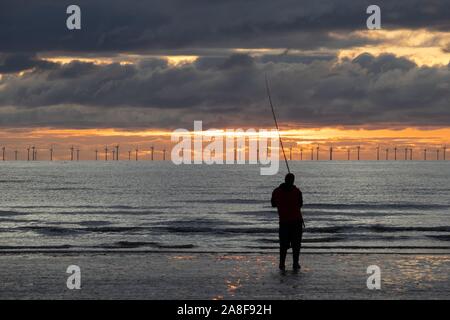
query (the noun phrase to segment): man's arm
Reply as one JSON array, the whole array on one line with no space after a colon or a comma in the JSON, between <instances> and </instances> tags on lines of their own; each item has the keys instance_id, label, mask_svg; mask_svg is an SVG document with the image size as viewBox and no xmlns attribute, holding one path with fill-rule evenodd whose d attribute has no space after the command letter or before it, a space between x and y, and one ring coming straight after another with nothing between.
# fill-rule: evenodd
<instances>
[{"instance_id":1,"label":"man's arm","mask_svg":"<svg viewBox=\"0 0 450 320\"><path fill-rule=\"evenodd\" d=\"M271 201L272 208L273 207L277 207L276 198L276 193L275 195L276 190L274 190L272 194Z\"/></svg>"},{"instance_id":2,"label":"man's arm","mask_svg":"<svg viewBox=\"0 0 450 320\"><path fill-rule=\"evenodd\" d=\"M299 203L300 209L303 205L303 198L302 193L299 189L300 196L299 194Z\"/></svg>"},{"instance_id":3,"label":"man's arm","mask_svg":"<svg viewBox=\"0 0 450 320\"><path fill-rule=\"evenodd\" d=\"M301 191L299 188L299 203L300 209L303 205L303 196ZM303 218L303 216L301 216L301 217L303 228L306 228Z\"/></svg>"}]
</instances>

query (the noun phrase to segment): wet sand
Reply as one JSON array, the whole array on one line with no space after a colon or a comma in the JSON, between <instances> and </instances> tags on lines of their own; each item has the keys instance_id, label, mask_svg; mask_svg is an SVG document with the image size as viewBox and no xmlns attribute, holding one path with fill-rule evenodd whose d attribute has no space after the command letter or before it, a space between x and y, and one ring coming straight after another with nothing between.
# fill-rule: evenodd
<instances>
[{"instance_id":1,"label":"wet sand","mask_svg":"<svg viewBox=\"0 0 450 320\"><path fill-rule=\"evenodd\" d=\"M0 299L450 299L450 254L304 254L301 261L302 270L297 274L288 269L284 275L277 270L277 255L271 254L156 253L141 253L123 252L116 253L3 253L0 257ZM67 277L66 269L70 265L78 265L81 269L81 290L69 290L66 285ZM368 290L366 283L368 275L366 271L369 265L378 265L381 270L381 290Z\"/></svg>"}]
</instances>

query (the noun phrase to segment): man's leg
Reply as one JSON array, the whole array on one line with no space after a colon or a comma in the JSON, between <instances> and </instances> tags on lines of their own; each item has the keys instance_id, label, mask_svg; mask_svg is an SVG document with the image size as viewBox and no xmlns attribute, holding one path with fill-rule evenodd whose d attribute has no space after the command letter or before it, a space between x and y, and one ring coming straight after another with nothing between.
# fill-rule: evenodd
<instances>
[{"instance_id":1,"label":"man's leg","mask_svg":"<svg viewBox=\"0 0 450 320\"><path fill-rule=\"evenodd\" d=\"M302 238L302 227L300 223L299 225L294 227L293 234L292 244L293 254L293 269L296 270L300 269L299 259L301 246Z\"/></svg>"},{"instance_id":2,"label":"man's leg","mask_svg":"<svg viewBox=\"0 0 450 320\"><path fill-rule=\"evenodd\" d=\"M286 247L280 246L280 259L279 266L280 270L285 270L285 261L288 249Z\"/></svg>"},{"instance_id":3,"label":"man's leg","mask_svg":"<svg viewBox=\"0 0 450 320\"><path fill-rule=\"evenodd\" d=\"M284 225L280 224L279 229L280 252L280 259L279 266L280 270L284 270L285 268L285 258L286 260L287 251L289 247L289 231L286 225Z\"/></svg>"}]
</instances>

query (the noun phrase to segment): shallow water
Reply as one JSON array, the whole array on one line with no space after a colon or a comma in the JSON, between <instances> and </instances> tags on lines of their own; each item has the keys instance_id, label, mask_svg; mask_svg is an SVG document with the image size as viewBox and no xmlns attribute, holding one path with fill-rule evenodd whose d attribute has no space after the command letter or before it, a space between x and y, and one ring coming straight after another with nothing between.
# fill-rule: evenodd
<instances>
[{"instance_id":1,"label":"shallow water","mask_svg":"<svg viewBox=\"0 0 450 320\"><path fill-rule=\"evenodd\" d=\"M280 172L277 176L261 176L257 165L188 165L176 166L169 162L132 161L108 162L17 162L0 163L0 250L45 250L49 249L100 250L125 249L129 250L246 251L277 250L277 213L270 206L270 193L281 181L284 173ZM311 250L333 251L338 250L430 250L450 251L450 162L438 161L332 161L291 162L292 171L297 175L297 184L303 191L305 203L303 211L307 228L304 234L304 247Z\"/></svg>"}]
</instances>

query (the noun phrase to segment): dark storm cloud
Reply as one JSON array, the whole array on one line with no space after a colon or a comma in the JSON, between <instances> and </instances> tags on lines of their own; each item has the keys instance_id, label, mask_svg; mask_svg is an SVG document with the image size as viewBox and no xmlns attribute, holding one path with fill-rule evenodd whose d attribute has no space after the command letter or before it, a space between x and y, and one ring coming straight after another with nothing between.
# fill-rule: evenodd
<instances>
[{"instance_id":1,"label":"dark storm cloud","mask_svg":"<svg viewBox=\"0 0 450 320\"><path fill-rule=\"evenodd\" d=\"M42 60L36 58L36 56L32 54L22 53L3 53L5 54L0 53L0 74L14 73L34 68L38 67L41 68L50 68L56 65L50 62Z\"/></svg>"},{"instance_id":2,"label":"dark storm cloud","mask_svg":"<svg viewBox=\"0 0 450 320\"><path fill-rule=\"evenodd\" d=\"M264 73L269 74L272 85L273 95L281 121L298 123L311 126L336 125L378 126L382 125L445 126L450 125L450 67L419 67L409 60L391 55L372 56L364 53L353 60L336 61L323 59L305 63L287 59L276 63L265 57L253 58L247 55L233 55L225 59L200 58L197 62L174 68L167 65L164 60L147 59L135 65L124 65L116 64L102 65L80 62L74 62L53 68L36 68L22 76L6 75L0 81L0 126L37 125L87 127L92 126L133 128L141 126L190 127L195 119L203 120L213 126L242 125L271 125L264 85Z\"/></svg>"},{"instance_id":3,"label":"dark storm cloud","mask_svg":"<svg viewBox=\"0 0 450 320\"><path fill-rule=\"evenodd\" d=\"M122 0L79 0L75 2L82 8L82 31L68 31L65 24L67 16L65 8L74 1L41 0L37 1L13 0L1 0L0 5L0 52L39 52L43 51L108 52L124 52L150 50L173 50L187 48L234 48L238 47L315 48L319 47L340 48L359 45L370 40L347 37L338 39L331 37L329 32L342 31L366 30L366 8L373 2L366 0L320 0L316 1L302 0L253 0L241 1L219 0L172 0L160 1ZM427 28L439 30L450 30L450 13L448 0L425 1L421 0L380 0L375 2L382 8L382 22L384 28Z\"/></svg>"}]
</instances>

